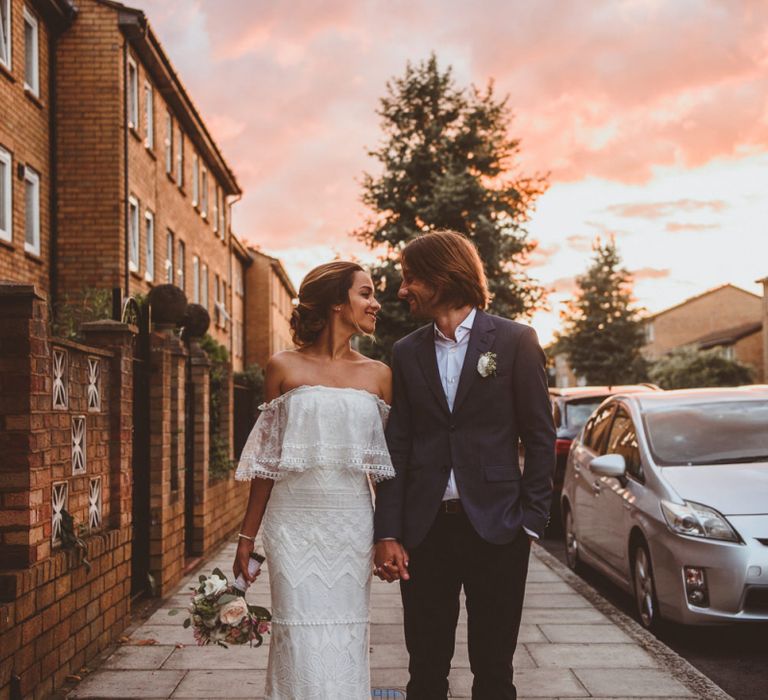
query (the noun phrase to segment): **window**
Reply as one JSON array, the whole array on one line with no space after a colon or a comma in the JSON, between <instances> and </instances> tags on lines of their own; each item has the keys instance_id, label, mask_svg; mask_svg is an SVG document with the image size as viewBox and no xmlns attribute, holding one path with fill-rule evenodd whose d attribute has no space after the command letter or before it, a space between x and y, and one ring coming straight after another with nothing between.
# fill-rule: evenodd
<instances>
[{"instance_id":1,"label":"window","mask_svg":"<svg viewBox=\"0 0 768 700\"><path fill-rule=\"evenodd\" d=\"M136 63L133 58L128 57L128 84L127 89L128 93L127 97L128 103L128 126L135 130L138 130L138 71Z\"/></svg>"},{"instance_id":2,"label":"window","mask_svg":"<svg viewBox=\"0 0 768 700\"><path fill-rule=\"evenodd\" d=\"M592 416L585 426L584 437L584 444L593 451L599 454L603 453L601 449L604 443L604 439L610 425L614 404L608 404Z\"/></svg>"},{"instance_id":3,"label":"window","mask_svg":"<svg viewBox=\"0 0 768 700\"><path fill-rule=\"evenodd\" d=\"M645 333L646 343L653 343L655 339L654 325L652 321L647 321L645 327Z\"/></svg>"},{"instance_id":4,"label":"window","mask_svg":"<svg viewBox=\"0 0 768 700\"><path fill-rule=\"evenodd\" d=\"M128 215L129 237L129 269L137 273L139 269L139 204L135 197L131 196L129 198Z\"/></svg>"},{"instance_id":5,"label":"window","mask_svg":"<svg viewBox=\"0 0 768 700\"><path fill-rule=\"evenodd\" d=\"M11 11L10 0L0 0L0 61L6 68L11 69Z\"/></svg>"},{"instance_id":6,"label":"window","mask_svg":"<svg viewBox=\"0 0 768 700\"><path fill-rule=\"evenodd\" d=\"M632 420L624 408L619 407L613 422L608 440L606 454L619 454L624 457L628 474L639 480L643 481L643 473L636 433Z\"/></svg>"},{"instance_id":7,"label":"window","mask_svg":"<svg viewBox=\"0 0 768 700\"><path fill-rule=\"evenodd\" d=\"M145 280L149 281L154 281L154 216L152 212L147 210L145 214L146 240Z\"/></svg>"},{"instance_id":8,"label":"window","mask_svg":"<svg viewBox=\"0 0 768 700\"><path fill-rule=\"evenodd\" d=\"M4 149L0 147L0 239L10 242L12 241L12 161L10 153Z\"/></svg>"},{"instance_id":9,"label":"window","mask_svg":"<svg viewBox=\"0 0 768 700\"><path fill-rule=\"evenodd\" d=\"M193 207L198 206L199 200L199 156L195 153L193 157L193 169L192 176L193 180L192 185L192 203Z\"/></svg>"},{"instance_id":10,"label":"window","mask_svg":"<svg viewBox=\"0 0 768 700\"><path fill-rule=\"evenodd\" d=\"M208 268L207 264L202 264L201 279L201 302L203 307L207 309L209 308L209 291Z\"/></svg>"},{"instance_id":11,"label":"window","mask_svg":"<svg viewBox=\"0 0 768 700\"><path fill-rule=\"evenodd\" d=\"M149 149L154 149L154 114L153 93L153 89L149 82L145 82L144 90L145 94L145 146Z\"/></svg>"},{"instance_id":12,"label":"window","mask_svg":"<svg viewBox=\"0 0 768 700\"><path fill-rule=\"evenodd\" d=\"M174 279L173 257L174 249L174 239L173 234L170 230L167 232L166 245L166 258L165 262L166 282L173 285Z\"/></svg>"},{"instance_id":13,"label":"window","mask_svg":"<svg viewBox=\"0 0 768 700\"><path fill-rule=\"evenodd\" d=\"M25 73L24 84L26 89L36 96L39 96L39 40L38 19L24 6L24 21L25 51Z\"/></svg>"},{"instance_id":14,"label":"window","mask_svg":"<svg viewBox=\"0 0 768 700\"><path fill-rule=\"evenodd\" d=\"M166 173L170 176L173 171L173 120L171 114L166 112L166 135L164 140L165 146L165 157Z\"/></svg>"},{"instance_id":15,"label":"window","mask_svg":"<svg viewBox=\"0 0 768 700\"><path fill-rule=\"evenodd\" d=\"M39 175L29 167L26 167L24 176L25 184L25 250L35 255L40 255L40 182Z\"/></svg>"},{"instance_id":16,"label":"window","mask_svg":"<svg viewBox=\"0 0 768 700\"><path fill-rule=\"evenodd\" d=\"M184 183L184 137L183 133L179 128L178 132L177 145L176 170L176 180L179 187L183 187Z\"/></svg>"},{"instance_id":17,"label":"window","mask_svg":"<svg viewBox=\"0 0 768 700\"><path fill-rule=\"evenodd\" d=\"M226 238L226 201L223 192L221 194L221 201L219 210L220 222L220 226L221 236L224 241Z\"/></svg>"},{"instance_id":18,"label":"window","mask_svg":"<svg viewBox=\"0 0 768 700\"><path fill-rule=\"evenodd\" d=\"M200 270L199 259L197 255L194 255L192 261L192 272L193 278L192 282L193 286L193 303L200 304Z\"/></svg>"},{"instance_id":19,"label":"window","mask_svg":"<svg viewBox=\"0 0 768 700\"><path fill-rule=\"evenodd\" d=\"M213 227L214 233L219 232L219 189L218 184L215 184L214 191L213 216Z\"/></svg>"},{"instance_id":20,"label":"window","mask_svg":"<svg viewBox=\"0 0 768 700\"><path fill-rule=\"evenodd\" d=\"M215 274L214 281L215 281L214 290L214 318L217 328L220 324L221 317L220 310L221 291L220 286L220 279L218 274Z\"/></svg>"},{"instance_id":21,"label":"window","mask_svg":"<svg viewBox=\"0 0 768 700\"><path fill-rule=\"evenodd\" d=\"M201 198L202 206L202 215L205 219L208 215L208 175L207 170L203 165L202 170L201 184L202 188Z\"/></svg>"},{"instance_id":22,"label":"window","mask_svg":"<svg viewBox=\"0 0 768 700\"><path fill-rule=\"evenodd\" d=\"M179 240L178 243L178 256L177 267L178 265L177 273L178 281L177 286L184 291L185 289L185 245L183 241Z\"/></svg>"}]
</instances>

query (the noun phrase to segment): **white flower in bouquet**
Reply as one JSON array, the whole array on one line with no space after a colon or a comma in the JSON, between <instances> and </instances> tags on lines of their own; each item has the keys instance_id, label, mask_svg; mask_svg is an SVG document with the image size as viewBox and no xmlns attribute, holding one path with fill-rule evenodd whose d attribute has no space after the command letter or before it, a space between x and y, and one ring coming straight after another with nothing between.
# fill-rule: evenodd
<instances>
[{"instance_id":1,"label":"white flower in bouquet","mask_svg":"<svg viewBox=\"0 0 768 700\"><path fill-rule=\"evenodd\" d=\"M496 353L492 352L486 352L479 357L477 365L477 372L483 377L491 376L496 374Z\"/></svg>"},{"instance_id":2,"label":"white flower in bouquet","mask_svg":"<svg viewBox=\"0 0 768 700\"><path fill-rule=\"evenodd\" d=\"M228 625L238 625L248 613L247 605L244 598L239 597L234 600L223 605L219 612L219 618L222 623Z\"/></svg>"},{"instance_id":3,"label":"white flower in bouquet","mask_svg":"<svg viewBox=\"0 0 768 700\"><path fill-rule=\"evenodd\" d=\"M203 591L206 596L213 596L218 594L224 592L227 587L227 581L215 574L213 574L205 580L203 584Z\"/></svg>"}]
</instances>

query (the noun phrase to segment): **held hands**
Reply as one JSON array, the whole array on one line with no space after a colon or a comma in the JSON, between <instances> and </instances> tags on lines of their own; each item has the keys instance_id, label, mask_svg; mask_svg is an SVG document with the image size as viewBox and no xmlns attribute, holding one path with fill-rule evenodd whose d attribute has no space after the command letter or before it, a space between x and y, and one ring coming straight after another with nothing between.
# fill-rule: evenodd
<instances>
[{"instance_id":1,"label":"held hands","mask_svg":"<svg viewBox=\"0 0 768 700\"><path fill-rule=\"evenodd\" d=\"M249 584L253 583L260 574L260 570L252 577L249 572L249 557L254 547L254 543L246 539L239 539L237 549L235 560L233 566L233 571L235 579L241 574Z\"/></svg>"},{"instance_id":2,"label":"held hands","mask_svg":"<svg viewBox=\"0 0 768 700\"><path fill-rule=\"evenodd\" d=\"M408 570L408 554L404 547L398 542L394 540L386 540L377 542L375 546L374 563L374 574L381 579L390 583L400 579L407 580L410 578Z\"/></svg>"}]
</instances>

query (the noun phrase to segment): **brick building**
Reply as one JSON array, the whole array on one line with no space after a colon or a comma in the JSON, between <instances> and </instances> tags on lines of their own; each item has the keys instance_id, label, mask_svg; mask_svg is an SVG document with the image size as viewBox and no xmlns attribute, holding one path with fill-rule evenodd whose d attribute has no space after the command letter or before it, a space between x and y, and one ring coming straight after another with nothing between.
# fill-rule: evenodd
<instances>
[{"instance_id":1,"label":"brick building","mask_svg":"<svg viewBox=\"0 0 768 700\"><path fill-rule=\"evenodd\" d=\"M52 215L56 205L52 183L56 177L56 159L51 125L57 118L53 71L57 43L61 34L70 24L74 15L71 5L64 0L51 0L26 3L22 0L0 0L0 279L33 283L43 293L48 294L56 249L50 244L55 237L55 222Z\"/></svg>"},{"instance_id":2,"label":"brick building","mask_svg":"<svg viewBox=\"0 0 768 700\"><path fill-rule=\"evenodd\" d=\"M689 345L701 349L720 348L725 356L752 366L756 383L764 380L763 351L763 302L760 297L731 284L725 284L695 296L649 317L646 321L646 336L648 341L644 349L645 356L650 360L654 360L673 349Z\"/></svg>"},{"instance_id":3,"label":"brick building","mask_svg":"<svg viewBox=\"0 0 768 700\"><path fill-rule=\"evenodd\" d=\"M235 483L226 463L232 455L232 366L216 376L220 418L215 426L210 407L214 383L211 362L195 343L181 344L174 328L107 321L86 324L79 342L56 337L50 330L50 301L74 300L93 290L122 289L124 295L146 294L156 283L172 282L211 312L211 335L228 349L236 370L245 360L246 270L252 256L231 233L230 208L240 188L141 12L107 0L52 0L0 0L0 358L0 690L0 697L44 697L117 638L130 620L131 598L149 588L159 596L178 583L187 568L234 530L241 516L248 485ZM82 541L82 550L67 544L69 515ZM212 444L223 445L215 471Z\"/></svg>"},{"instance_id":4,"label":"brick building","mask_svg":"<svg viewBox=\"0 0 768 700\"><path fill-rule=\"evenodd\" d=\"M251 263L246 272L246 306L248 310L245 336L246 340L246 366L255 363L264 368L271 354L294 347L290 331L290 318L297 293L280 261L253 247L248 247Z\"/></svg>"}]
</instances>

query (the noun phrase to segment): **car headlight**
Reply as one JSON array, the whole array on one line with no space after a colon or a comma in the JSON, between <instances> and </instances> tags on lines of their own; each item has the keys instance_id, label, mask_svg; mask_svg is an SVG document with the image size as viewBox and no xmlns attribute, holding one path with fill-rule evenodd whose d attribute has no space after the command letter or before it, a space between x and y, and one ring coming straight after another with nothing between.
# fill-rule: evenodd
<instances>
[{"instance_id":1,"label":"car headlight","mask_svg":"<svg viewBox=\"0 0 768 700\"><path fill-rule=\"evenodd\" d=\"M668 525L672 531L678 534L689 536L736 542L740 541L739 536L724 517L714 509L698 503L685 501L682 505L665 500L661 500L661 508Z\"/></svg>"}]
</instances>

